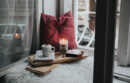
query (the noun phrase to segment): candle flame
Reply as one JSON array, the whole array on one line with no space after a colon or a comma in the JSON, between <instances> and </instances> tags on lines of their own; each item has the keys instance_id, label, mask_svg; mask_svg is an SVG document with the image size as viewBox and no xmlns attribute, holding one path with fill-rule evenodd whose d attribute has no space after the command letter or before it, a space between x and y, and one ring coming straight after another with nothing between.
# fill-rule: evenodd
<instances>
[{"instance_id":1,"label":"candle flame","mask_svg":"<svg viewBox=\"0 0 130 83\"><path fill-rule=\"evenodd\" d=\"M63 38L64 39L60 39L59 43L62 44L67 44L68 42L68 40L67 40Z\"/></svg>"},{"instance_id":2,"label":"candle flame","mask_svg":"<svg viewBox=\"0 0 130 83\"><path fill-rule=\"evenodd\" d=\"M18 33L15 33L14 38L20 38L22 36Z\"/></svg>"}]
</instances>

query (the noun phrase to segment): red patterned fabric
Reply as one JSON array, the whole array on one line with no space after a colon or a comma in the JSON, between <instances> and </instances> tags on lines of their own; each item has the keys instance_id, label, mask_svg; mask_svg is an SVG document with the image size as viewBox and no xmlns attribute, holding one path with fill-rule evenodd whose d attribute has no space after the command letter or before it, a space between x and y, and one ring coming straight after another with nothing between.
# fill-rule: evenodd
<instances>
[{"instance_id":1,"label":"red patterned fabric","mask_svg":"<svg viewBox=\"0 0 130 83\"><path fill-rule=\"evenodd\" d=\"M69 49L73 49L78 47L77 46L75 40L74 24L72 13L71 11L68 12L58 18L52 17L54 16L47 15L42 13L41 15L40 30L40 46L43 44L50 44L56 48L56 50L59 50L59 39L64 38L68 40Z\"/></svg>"}]
</instances>

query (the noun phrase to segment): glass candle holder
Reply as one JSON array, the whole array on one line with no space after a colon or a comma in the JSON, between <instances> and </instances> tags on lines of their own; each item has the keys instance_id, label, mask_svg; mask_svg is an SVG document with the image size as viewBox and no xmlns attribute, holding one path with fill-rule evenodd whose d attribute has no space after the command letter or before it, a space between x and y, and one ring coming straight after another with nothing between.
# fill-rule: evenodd
<instances>
[{"instance_id":1,"label":"glass candle holder","mask_svg":"<svg viewBox=\"0 0 130 83\"><path fill-rule=\"evenodd\" d=\"M15 40L16 39L22 38L21 37L20 33L15 33L14 36Z\"/></svg>"},{"instance_id":2,"label":"glass candle holder","mask_svg":"<svg viewBox=\"0 0 130 83\"><path fill-rule=\"evenodd\" d=\"M68 40L64 39L60 39L59 44L60 42L60 52L63 58L64 56L65 58L65 55L68 49Z\"/></svg>"}]
</instances>

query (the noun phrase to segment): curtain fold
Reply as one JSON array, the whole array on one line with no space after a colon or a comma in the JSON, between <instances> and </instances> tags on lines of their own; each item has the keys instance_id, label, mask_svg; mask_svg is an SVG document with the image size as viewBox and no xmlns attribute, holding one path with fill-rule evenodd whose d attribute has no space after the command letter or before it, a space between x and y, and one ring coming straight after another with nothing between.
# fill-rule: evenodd
<instances>
[{"instance_id":1,"label":"curtain fold","mask_svg":"<svg viewBox=\"0 0 130 83\"><path fill-rule=\"evenodd\" d=\"M33 30L32 41L31 46L30 50L31 48L30 54L34 54L38 48L37 46L38 46L39 35L38 37L37 33L37 29L40 27L37 27L37 21L36 23L37 20L36 19L37 15L35 11L34 15L33 26ZM37 6L36 8L37 4L36 6L37 2L36 4L37 1L35 0L34 3L34 7L37 11Z\"/></svg>"}]
</instances>

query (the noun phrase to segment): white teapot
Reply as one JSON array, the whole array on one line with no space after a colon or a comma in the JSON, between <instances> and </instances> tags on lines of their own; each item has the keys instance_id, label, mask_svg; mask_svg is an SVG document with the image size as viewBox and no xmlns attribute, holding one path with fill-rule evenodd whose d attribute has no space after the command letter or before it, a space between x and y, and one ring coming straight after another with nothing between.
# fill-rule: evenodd
<instances>
[{"instance_id":1,"label":"white teapot","mask_svg":"<svg viewBox=\"0 0 130 83\"><path fill-rule=\"evenodd\" d=\"M55 47L54 47L49 44L50 45L44 44L40 47L42 48L43 56L44 57L49 57L47 56L51 55L51 53L55 52Z\"/></svg>"}]
</instances>

